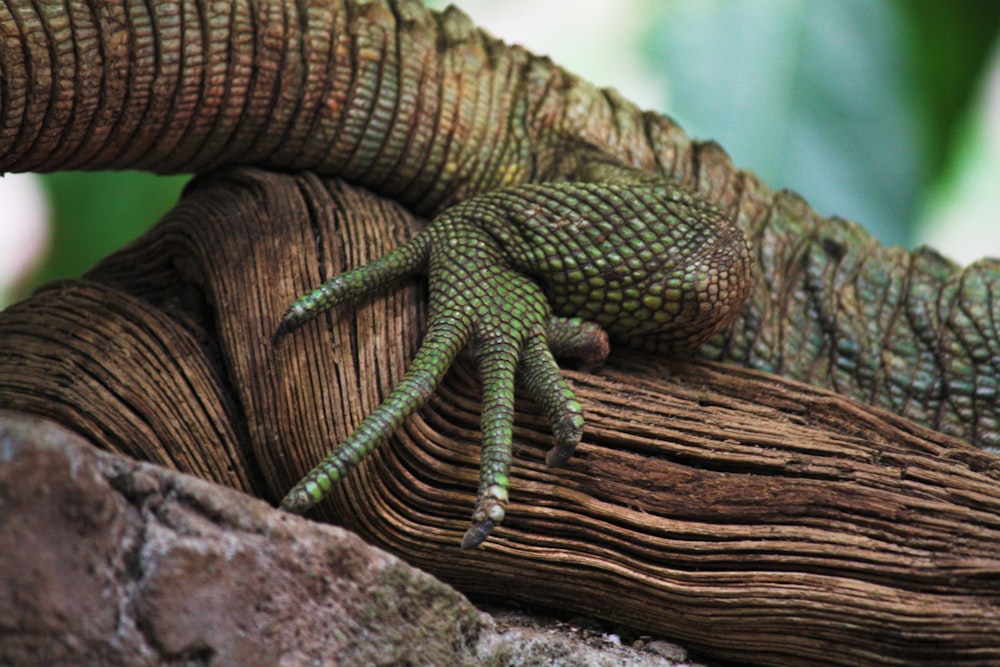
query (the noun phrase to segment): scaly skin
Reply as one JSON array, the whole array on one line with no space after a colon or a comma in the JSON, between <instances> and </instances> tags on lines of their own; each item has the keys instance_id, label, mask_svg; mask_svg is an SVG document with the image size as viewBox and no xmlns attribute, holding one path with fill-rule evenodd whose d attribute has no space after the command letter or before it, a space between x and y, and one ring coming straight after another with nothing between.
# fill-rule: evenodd
<instances>
[{"instance_id":1,"label":"scaly skin","mask_svg":"<svg viewBox=\"0 0 1000 667\"><path fill-rule=\"evenodd\" d=\"M475 28L457 9L435 15L413 0L257 0L253 3L169 2L165 0L93 0L89 3L7 0L0 7L0 171L137 168L161 172L203 171L226 164L248 164L342 176L402 202L419 213L436 214L477 194L526 183L593 179L586 172L594 162L626 167L681 184L719 206L750 239L757 269L748 301L734 321L699 348L698 355L762 369L829 388L985 447L1000 447L1000 265L987 260L962 270L931 252L883 248L854 224L820 217L791 193L773 193L748 174L735 170L715 145L691 143L667 117L643 112L612 91L600 90L522 49L503 45Z\"/></svg>"},{"instance_id":2,"label":"scaly skin","mask_svg":"<svg viewBox=\"0 0 1000 667\"><path fill-rule=\"evenodd\" d=\"M582 408L561 375L553 355L573 354L595 363L608 351L606 337L595 321L613 334L630 340L647 339L663 350L693 349L731 321L745 300L752 281L750 249L743 235L711 205L673 186L636 183L558 183L503 189L478 196L446 210L413 240L368 266L342 274L293 304L281 321L276 338L338 304L396 278L429 269L430 317L426 338L402 381L357 429L283 499L282 508L300 513L321 500L331 487L393 433L406 417L426 402L461 349L471 340L483 384L481 477L477 504L462 547L478 546L504 518L507 505L513 429L515 374L550 417L556 442L546 459L549 465L559 465L573 453L583 430Z\"/></svg>"}]
</instances>

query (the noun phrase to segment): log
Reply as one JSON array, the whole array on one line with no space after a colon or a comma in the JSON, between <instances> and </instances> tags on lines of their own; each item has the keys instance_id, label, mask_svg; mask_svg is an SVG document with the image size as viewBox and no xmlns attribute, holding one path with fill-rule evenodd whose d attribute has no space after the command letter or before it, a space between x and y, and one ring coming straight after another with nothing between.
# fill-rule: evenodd
<instances>
[{"instance_id":1,"label":"log","mask_svg":"<svg viewBox=\"0 0 1000 667\"><path fill-rule=\"evenodd\" d=\"M479 550L457 548L471 514L478 477L478 380L467 358L458 363L428 407L344 482L310 517L335 522L480 599L497 599L590 616L677 639L716 658L772 665L813 664L1000 664L1000 468L995 457L876 408L776 376L692 359L662 359L617 350L598 374L565 371L585 410L587 429L576 455L562 468L548 469L543 460L551 441L545 417L527 400L518 400L511 501L507 520ZM209 479L274 502L374 407L402 375L423 331L422 287L416 283L385 289L357 304L340 307L272 348L269 338L287 303L325 278L382 254L415 233L421 223L397 206L335 180L238 169L198 178L175 209L146 236L102 262L80 280L52 284L0 315L0 406L53 418L100 447Z\"/></svg>"}]
</instances>

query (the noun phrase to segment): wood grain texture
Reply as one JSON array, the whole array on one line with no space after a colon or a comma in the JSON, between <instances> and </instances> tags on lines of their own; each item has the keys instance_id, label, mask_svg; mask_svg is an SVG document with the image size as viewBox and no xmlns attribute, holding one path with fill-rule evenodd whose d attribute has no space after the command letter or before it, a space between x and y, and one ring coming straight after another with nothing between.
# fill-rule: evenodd
<instances>
[{"instance_id":1,"label":"wood grain texture","mask_svg":"<svg viewBox=\"0 0 1000 667\"><path fill-rule=\"evenodd\" d=\"M679 639L720 658L767 664L997 664L1000 660L1000 471L995 457L883 411L782 378L733 367L617 351L598 375L566 371L587 413L587 430L576 455L559 470L543 465L551 441L545 417L525 399L518 402L509 518L482 549L464 553L457 547L472 510L478 474L478 381L467 359L458 364L428 407L356 471L312 517L339 522L471 594L586 614ZM289 300L336 272L368 261L411 235L421 224L395 205L332 180L243 169L200 178L173 212L143 239L104 261L82 280L56 284L0 314L0 406L54 417L99 446L196 474L275 501L376 405L402 375L423 331L420 285L401 285L324 316L272 349L269 336Z\"/></svg>"}]
</instances>

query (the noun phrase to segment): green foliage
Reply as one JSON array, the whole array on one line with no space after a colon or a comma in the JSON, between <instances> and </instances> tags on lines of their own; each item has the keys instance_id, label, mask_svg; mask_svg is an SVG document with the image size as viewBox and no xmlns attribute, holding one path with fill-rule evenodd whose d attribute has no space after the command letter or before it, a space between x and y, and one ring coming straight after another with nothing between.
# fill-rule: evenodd
<instances>
[{"instance_id":1,"label":"green foliage","mask_svg":"<svg viewBox=\"0 0 1000 667\"><path fill-rule=\"evenodd\" d=\"M64 172L44 175L44 184L53 204L53 227L51 248L46 262L35 279L40 283L57 278L77 276L106 255L137 237L159 219L177 200L189 176L162 177L140 172Z\"/></svg>"},{"instance_id":2,"label":"green foliage","mask_svg":"<svg viewBox=\"0 0 1000 667\"><path fill-rule=\"evenodd\" d=\"M739 165L753 170L773 187L790 187L806 197L819 212L856 219L886 243L914 244L913 228L930 185L940 175L950 149L956 123L965 112L990 46L996 39L1000 4L993 2L809 2L805 0L735 0L723 3L692 3L676 1L648 4L657 19L650 21L647 54L663 67L670 92L669 110L692 135L719 140Z\"/></svg>"},{"instance_id":3,"label":"green foliage","mask_svg":"<svg viewBox=\"0 0 1000 667\"><path fill-rule=\"evenodd\" d=\"M905 48L908 64L908 78L915 97L915 103L924 119L923 127L927 137L929 175L936 179L946 166L960 126L967 113L967 106L975 94L986 63L1000 33L1000 3L995 0L964 0L945 2L930 0L896 0L893 4L902 19L906 33Z\"/></svg>"}]
</instances>

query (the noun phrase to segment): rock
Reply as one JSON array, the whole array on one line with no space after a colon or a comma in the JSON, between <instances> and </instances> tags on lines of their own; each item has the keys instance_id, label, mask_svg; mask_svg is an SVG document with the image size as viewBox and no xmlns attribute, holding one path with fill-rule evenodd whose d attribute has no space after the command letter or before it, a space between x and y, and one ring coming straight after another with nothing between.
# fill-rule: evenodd
<instances>
[{"instance_id":1,"label":"rock","mask_svg":"<svg viewBox=\"0 0 1000 667\"><path fill-rule=\"evenodd\" d=\"M277 512L259 500L183 475L100 452L56 425L20 420L0 423L0 619L0 663L7 665L210 665L395 664L474 664L475 645L486 620L467 599L450 587L342 529Z\"/></svg>"},{"instance_id":2,"label":"rock","mask_svg":"<svg viewBox=\"0 0 1000 667\"><path fill-rule=\"evenodd\" d=\"M142 666L151 665L504 665L673 665L662 657L621 646L597 646L574 635L528 623L496 622L454 589L344 530L276 511L262 501L192 477L99 451L74 434L44 419L0 412L0 665L63 665Z\"/></svg>"},{"instance_id":3,"label":"rock","mask_svg":"<svg viewBox=\"0 0 1000 667\"><path fill-rule=\"evenodd\" d=\"M593 667L705 667L693 662L687 662L686 650L662 640L640 642L641 648L623 646L614 640L615 636L600 631L584 618L571 621L559 620L533 614L525 614L497 608L490 608L493 624L489 631L481 633L478 650L483 664L507 667L552 666ZM669 655L659 652L669 647L676 649Z\"/></svg>"}]
</instances>

